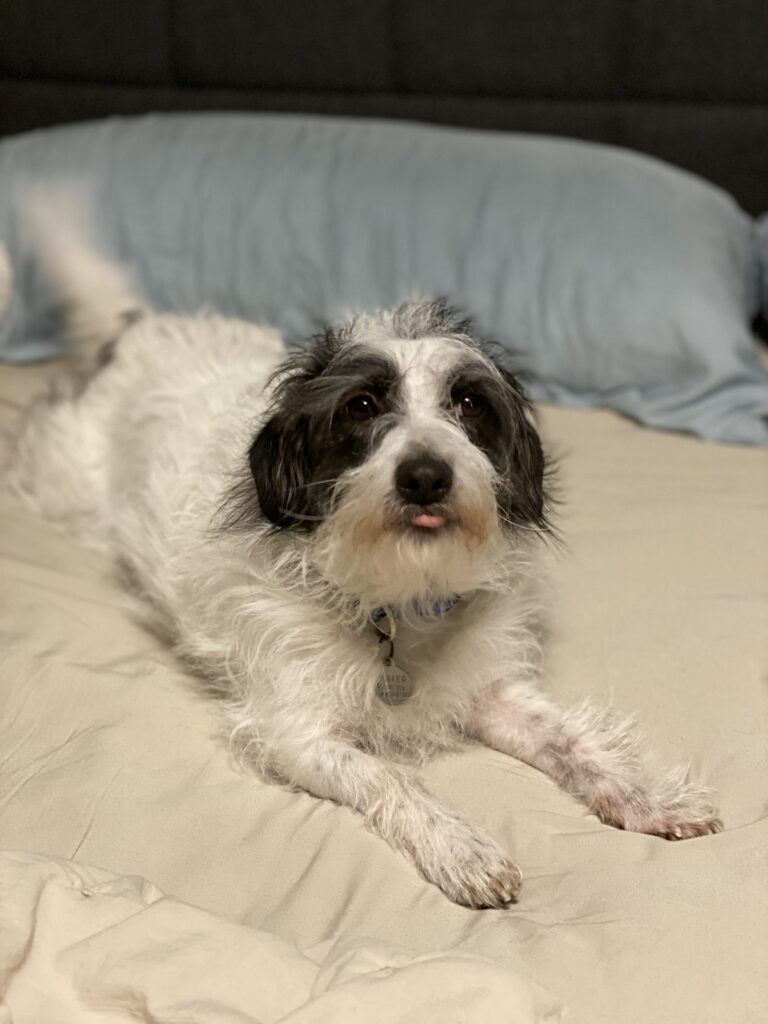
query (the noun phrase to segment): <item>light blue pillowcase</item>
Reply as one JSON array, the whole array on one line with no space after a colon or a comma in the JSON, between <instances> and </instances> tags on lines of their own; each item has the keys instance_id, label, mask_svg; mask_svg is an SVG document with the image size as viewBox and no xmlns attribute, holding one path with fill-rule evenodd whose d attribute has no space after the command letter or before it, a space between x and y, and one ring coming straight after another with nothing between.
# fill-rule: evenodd
<instances>
[{"instance_id":1,"label":"light blue pillowcase","mask_svg":"<svg viewBox=\"0 0 768 1024\"><path fill-rule=\"evenodd\" d=\"M438 128L400 123L295 116L206 114L115 119L32 133L0 142L0 239L7 246L14 275L9 302L0 322L0 352L9 360L40 358L60 351L59 324L20 245L12 209L17 184L33 180L85 178L93 190L99 228L108 248L131 265L158 308L191 312L203 307L275 324L291 338L305 336L345 310L393 305L414 294L443 295L475 316L479 329L514 352L534 398L572 404L609 406L651 426L689 431L711 440L768 444L768 375L761 369L748 325L759 304L758 235L754 224L726 193L686 173L628 151L567 140Z\"/></svg>"}]
</instances>

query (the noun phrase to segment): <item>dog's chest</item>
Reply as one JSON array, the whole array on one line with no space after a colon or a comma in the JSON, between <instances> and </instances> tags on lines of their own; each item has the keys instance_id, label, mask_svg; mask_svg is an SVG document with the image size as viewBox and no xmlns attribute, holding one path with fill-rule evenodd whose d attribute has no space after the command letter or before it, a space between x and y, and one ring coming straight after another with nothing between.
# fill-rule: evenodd
<instances>
[{"instance_id":1,"label":"dog's chest","mask_svg":"<svg viewBox=\"0 0 768 1024\"><path fill-rule=\"evenodd\" d=\"M385 622L374 632L378 655L377 664L376 699L379 704L397 713L398 719L405 719L412 710L422 715L430 710L438 714L455 712L455 705L464 703L493 669L491 665L484 665L475 658L473 671L468 669L473 660L471 638L465 637L461 623L445 620L412 625L397 623L394 631L390 631L389 624Z\"/></svg>"}]
</instances>

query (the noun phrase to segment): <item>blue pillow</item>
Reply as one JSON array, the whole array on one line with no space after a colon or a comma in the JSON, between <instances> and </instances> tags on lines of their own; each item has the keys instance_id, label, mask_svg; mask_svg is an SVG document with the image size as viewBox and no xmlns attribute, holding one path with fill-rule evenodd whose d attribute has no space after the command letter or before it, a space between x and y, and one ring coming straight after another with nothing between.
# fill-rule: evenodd
<instances>
[{"instance_id":1,"label":"blue pillow","mask_svg":"<svg viewBox=\"0 0 768 1024\"><path fill-rule=\"evenodd\" d=\"M613 148L542 137L487 133L387 122L289 116L218 114L116 119L38 132L0 142L0 232L13 264L13 287L0 327L0 352L11 361L46 356L60 350L59 326L17 240L12 208L16 185L30 180L86 177L94 193L98 222L107 247L132 266L153 301L162 309L192 311L202 306L274 324L294 339L350 308L389 306L415 294L442 294L474 315L481 330L516 352L534 398L574 404L610 406L644 423L729 442L768 443L768 376L760 366L748 325L759 304L755 225L722 190L655 160Z\"/></svg>"}]
</instances>

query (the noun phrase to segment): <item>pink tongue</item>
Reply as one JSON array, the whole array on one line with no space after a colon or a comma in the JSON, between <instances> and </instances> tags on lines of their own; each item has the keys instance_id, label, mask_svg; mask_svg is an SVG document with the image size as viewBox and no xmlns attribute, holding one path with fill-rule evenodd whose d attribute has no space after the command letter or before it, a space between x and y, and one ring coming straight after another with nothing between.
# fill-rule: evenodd
<instances>
[{"instance_id":1,"label":"pink tongue","mask_svg":"<svg viewBox=\"0 0 768 1024\"><path fill-rule=\"evenodd\" d=\"M411 525L433 529L441 527L445 524L445 517L438 515L434 515L426 513L421 513L411 520Z\"/></svg>"}]
</instances>

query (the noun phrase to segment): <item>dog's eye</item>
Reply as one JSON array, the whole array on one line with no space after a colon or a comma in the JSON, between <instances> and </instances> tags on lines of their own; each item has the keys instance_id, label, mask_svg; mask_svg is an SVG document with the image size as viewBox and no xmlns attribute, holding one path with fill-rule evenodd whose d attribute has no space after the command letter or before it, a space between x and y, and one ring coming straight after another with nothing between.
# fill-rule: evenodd
<instances>
[{"instance_id":1,"label":"dog's eye","mask_svg":"<svg viewBox=\"0 0 768 1024\"><path fill-rule=\"evenodd\" d=\"M347 403L345 409L346 413L350 419L361 422L372 419L379 414L379 410L376 400L369 394L359 394L350 399Z\"/></svg>"},{"instance_id":2,"label":"dog's eye","mask_svg":"<svg viewBox=\"0 0 768 1024\"><path fill-rule=\"evenodd\" d=\"M455 404L461 418L475 418L480 416L487 410L487 401L482 395L473 393L464 393Z\"/></svg>"}]
</instances>

